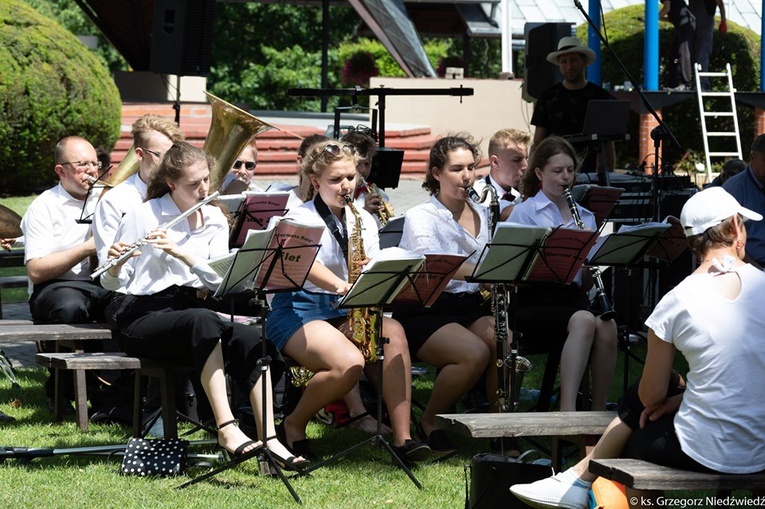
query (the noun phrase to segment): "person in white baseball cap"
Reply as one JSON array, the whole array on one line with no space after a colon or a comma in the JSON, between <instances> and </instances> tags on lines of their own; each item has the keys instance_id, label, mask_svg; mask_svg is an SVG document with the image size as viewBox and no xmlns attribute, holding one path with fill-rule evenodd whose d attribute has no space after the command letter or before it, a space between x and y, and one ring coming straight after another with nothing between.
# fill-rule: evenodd
<instances>
[{"instance_id":1,"label":"person in white baseball cap","mask_svg":"<svg viewBox=\"0 0 765 509\"><path fill-rule=\"evenodd\" d=\"M681 222L686 232L689 247L699 262L697 269L665 295L645 322L648 332L647 354L640 383L629 389L620 401L616 417L607 428L595 447L585 458L568 470L534 483L513 485L509 490L524 502L536 508L564 507L570 509L587 509L590 485L596 477L588 471L589 460L619 457L639 459L670 467L703 472L739 474L759 472L765 468L765 393L751 388L765 385L765 351L762 347L765 325L762 303L765 298L765 272L743 261L747 234L742 220L759 221L763 216L742 206L726 191L716 186L697 193L686 202L681 214ZM689 365L685 380L672 369L676 352L680 352ZM628 489L627 498L639 495Z\"/></svg>"},{"instance_id":2,"label":"person in white baseball cap","mask_svg":"<svg viewBox=\"0 0 765 509\"><path fill-rule=\"evenodd\" d=\"M716 226L732 216L739 215L744 219L759 221L763 219L762 215L740 205L736 199L721 187L712 187L695 194L687 201L682 210L680 220L686 236L689 237L702 234L711 227Z\"/></svg>"}]
</instances>

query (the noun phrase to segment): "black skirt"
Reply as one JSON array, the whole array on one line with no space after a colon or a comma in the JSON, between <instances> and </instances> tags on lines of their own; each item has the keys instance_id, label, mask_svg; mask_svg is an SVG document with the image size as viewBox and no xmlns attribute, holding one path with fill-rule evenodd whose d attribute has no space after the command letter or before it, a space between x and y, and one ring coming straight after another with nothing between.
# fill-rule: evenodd
<instances>
[{"instance_id":1,"label":"black skirt","mask_svg":"<svg viewBox=\"0 0 765 509\"><path fill-rule=\"evenodd\" d=\"M188 363L198 374L201 370L220 339L227 371L246 395L252 389L261 372L256 362L262 357L263 347L259 328L231 322L204 306L204 301L197 298L195 289L174 286L154 295L138 296L117 294L106 310L107 320L125 352L134 356ZM284 370L284 363L277 349L266 341L266 353L271 359L271 374L274 381L280 378Z\"/></svg>"},{"instance_id":2,"label":"black skirt","mask_svg":"<svg viewBox=\"0 0 765 509\"><path fill-rule=\"evenodd\" d=\"M412 358L416 358L416 354L429 338L442 327L451 323L457 323L467 326L479 318L491 314L488 308L484 306L482 297L480 293L462 293L458 294L443 292L430 308L410 307L398 307L393 309L393 318L401 323L405 331L409 346L409 350Z\"/></svg>"}]
</instances>

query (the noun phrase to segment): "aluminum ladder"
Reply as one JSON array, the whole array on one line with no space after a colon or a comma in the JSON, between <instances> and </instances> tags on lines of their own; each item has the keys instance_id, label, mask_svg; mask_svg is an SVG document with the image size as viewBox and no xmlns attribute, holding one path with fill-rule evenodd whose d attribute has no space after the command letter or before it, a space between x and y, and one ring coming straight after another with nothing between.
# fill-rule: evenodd
<instances>
[{"instance_id":1,"label":"aluminum ladder","mask_svg":"<svg viewBox=\"0 0 765 509\"><path fill-rule=\"evenodd\" d=\"M703 72L697 64L695 68L695 81L704 145L707 178L709 183L713 180L712 165L712 159L721 159L726 160L733 157L743 160L739 127L736 106L735 95L730 64L727 63L725 72ZM731 138L735 140L736 151L716 150L724 143L716 143L714 152L710 150L710 138ZM727 89L715 91L702 91L701 82L702 77L708 77L712 83L717 83L720 89L724 88L722 78L726 78L725 85ZM706 111L704 98L716 98L729 98L729 108L725 108L727 101L713 99L707 103L711 107L720 108L722 111ZM733 131L724 130L723 121L728 118L732 118ZM733 144L724 144L728 146Z\"/></svg>"}]
</instances>

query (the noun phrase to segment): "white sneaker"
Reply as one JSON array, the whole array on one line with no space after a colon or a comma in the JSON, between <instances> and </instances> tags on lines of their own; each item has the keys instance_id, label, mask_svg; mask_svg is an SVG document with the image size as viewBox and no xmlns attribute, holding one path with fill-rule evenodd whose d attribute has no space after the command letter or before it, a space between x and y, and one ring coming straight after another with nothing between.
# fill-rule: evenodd
<instances>
[{"instance_id":1,"label":"white sneaker","mask_svg":"<svg viewBox=\"0 0 765 509\"><path fill-rule=\"evenodd\" d=\"M554 476L529 484L517 484L510 487L510 491L523 502L533 507L546 509L551 508L582 509L588 509L589 488L584 487L574 484L570 476L564 476L562 472Z\"/></svg>"}]
</instances>

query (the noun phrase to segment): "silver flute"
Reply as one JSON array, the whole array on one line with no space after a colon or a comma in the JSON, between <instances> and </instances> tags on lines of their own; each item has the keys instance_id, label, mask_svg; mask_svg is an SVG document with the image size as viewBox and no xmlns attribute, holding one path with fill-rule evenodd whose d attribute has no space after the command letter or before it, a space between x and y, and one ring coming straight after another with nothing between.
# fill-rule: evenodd
<instances>
[{"instance_id":1,"label":"silver flute","mask_svg":"<svg viewBox=\"0 0 765 509\"><path fill-rule=\"evenodd\" d=\"M95 270L90 276L92 280L96 280L104 273L113 267L121 263L131 256L133 252L137 250L148 243L149 238L152 232L158 229L167 229L172 227L188 217L202 207L218 197L220 193L216 191L203 200L194 205L175 218L163 224L156 227L150 232L143 237L130 244L118 257L109 259Z\"/></svg>"}]
</instances>

